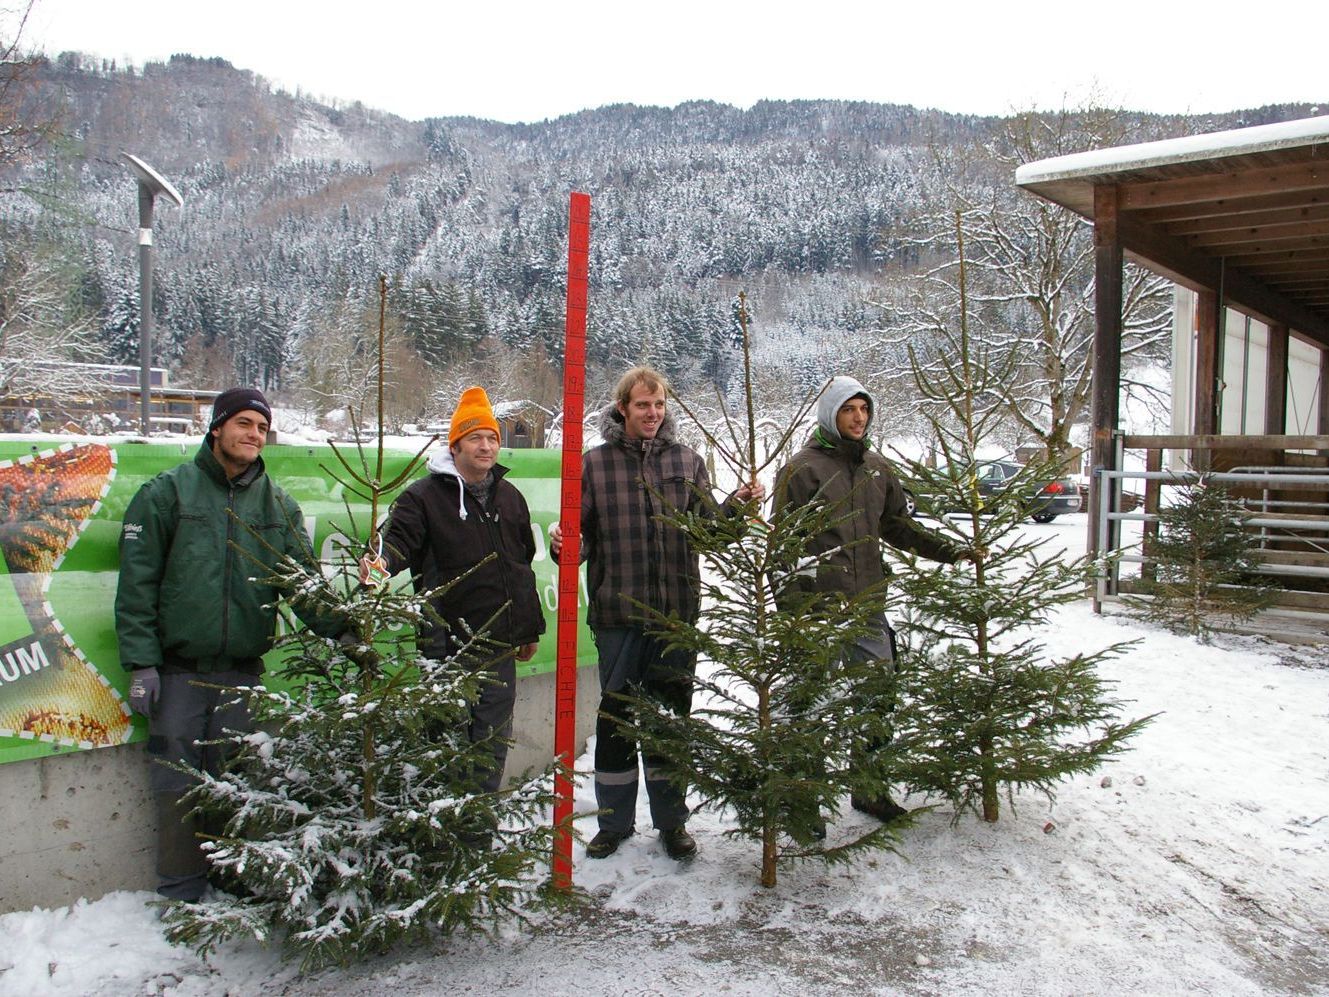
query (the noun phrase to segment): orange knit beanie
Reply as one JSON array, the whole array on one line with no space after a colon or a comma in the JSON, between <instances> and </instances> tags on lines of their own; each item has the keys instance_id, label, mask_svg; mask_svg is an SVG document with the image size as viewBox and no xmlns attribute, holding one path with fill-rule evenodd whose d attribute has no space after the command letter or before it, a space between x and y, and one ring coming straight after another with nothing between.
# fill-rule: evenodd
<instances>
[{"instance_id":1,"label":"orange knit beanie","mask_svg":"<svg viewBox=\"0 0 1329 997\"><path fill-rule=\"evenodd\" d=\"M449 447L453 446L465 436L478 430L488 429L501 437L499 426L486 393L482 387L475 386L465 389L451 418L449 433Z\"/></svg>"}]
</instances>

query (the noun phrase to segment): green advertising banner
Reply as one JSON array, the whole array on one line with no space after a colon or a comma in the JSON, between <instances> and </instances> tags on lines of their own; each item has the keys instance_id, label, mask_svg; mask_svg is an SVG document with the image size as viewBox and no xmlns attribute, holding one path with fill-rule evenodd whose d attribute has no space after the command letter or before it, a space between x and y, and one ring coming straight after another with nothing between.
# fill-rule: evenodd
<instances>
[{"instance_id":1,"label":"green advertising banner","mask_svg":"<svg viewBox=\"0 0 1329 997\"><path fill-rule=\"evenodd\" d=\"M199 443L44 443L10 438L0 442L0 569L8 576L0 581L0 763L132 742L146 737L146 722L130 713L125 698L128 680L119 663L113 616L121 522L126 506L145 480L192 457ZM547 551L547 528L558 518L561 456L554 450L502 450L500 458L530 506L537 551L534 566L549 629L532 661L519 665L519 676L554 671L557 571ZM327 562L339 555L337 538L348 525L344 490L323 468L338 466L329 446L269 445L262 454L269 474L299 503L317 552ZM400 451L389 454L384 477L389 480L412 456ZM593 646L586 632L579 642L583 665L593 660ZM352 499L357 527L365 527L368 504ZM276 652L267 658L270 671L279 664ZM586 605L584 577L579 602Z\"/></svg>"}]
</instances>

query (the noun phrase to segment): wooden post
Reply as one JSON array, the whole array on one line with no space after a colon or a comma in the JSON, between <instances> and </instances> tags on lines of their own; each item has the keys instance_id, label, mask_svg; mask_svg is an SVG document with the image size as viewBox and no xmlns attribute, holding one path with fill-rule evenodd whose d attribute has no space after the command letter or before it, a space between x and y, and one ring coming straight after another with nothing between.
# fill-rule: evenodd
<instances>
[{"instance_id":1,"label":"wooden post","mask_svg":"<svg viewBox=\"0 0 1329 997\"><path fill-rule=\"evenodd\" d=\"M1206 288L1197 292L1196 326L1197 334L1195 359L1194 400L1192 434L1199 436L1217 435L1217 420L1218 356L1219 304L1216 292ZM1207 451L1192 451L1191 463L1198 470L1209 469L1211 454Z\"/></svg>"},{"instance_id":2,"label":"wooden post","mask_svg":"<svg viewBox=\"0 0 1329 997\"><path fill-rule=\"evenodd\" d=\"M1329 435L1329 348L1321 347L1320 354L1319 377L1318 381L1319 395L1318 420L1318 435ZM1322 450L1318 452L1323 456L1329 456L1329 450Z\"/></svg>"},{"instance_id":3,"label":"wooden post","mask_svg":"<svg viewBox=\"0 0 1329 997\"><path fill-rule=\"evenodd\" d=\"M1123 254L1118 231L1119 209L1119 189L1114 185L1097 185L1094 190L1095 296L1096 321L1091 396L1093 434L1091 452L1090 509L1094 511L1089 520L1088 549L1090 553L1107 553L1098 549L1098 534L1095 516L1100 507L1100 489L1108 483L1100 477L1100 471L1113 469L1114 459L1113 435L1118 428L1122 323ZM1108 548L1114 547L1113 533L1109 531Z\"/></svg>"},{"instance_id":4,"label":"wooden post","mask_svg":"<svg viewBox=\"0 0 1329 997\"><path fill-rule=\"evenodd\" d=\"M1289 331L1287 325L1273 324L1268 327L1266 358L1265 435L1283 435L1286 431L1286 400L1288 373Z\"/></svg>"}]
</instances>

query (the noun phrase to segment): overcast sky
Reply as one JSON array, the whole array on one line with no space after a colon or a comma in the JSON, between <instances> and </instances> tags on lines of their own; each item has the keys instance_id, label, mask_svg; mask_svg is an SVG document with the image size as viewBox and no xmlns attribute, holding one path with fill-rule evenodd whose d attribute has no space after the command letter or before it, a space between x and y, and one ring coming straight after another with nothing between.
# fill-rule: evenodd
<instances>
[{"instance_id":1,"label":"overcast sky","mask_svg":"<svg viewBox=\"0 0 1329 997\"><path fill-rule=\"evenodd\" d=\"M746 108L759 99L833 98L909 104L960 112L1000 114L1033 105L1047 108L1082 102L1092 91L1108 102L1151 111L1206 112L1296 101L1321 101L1329 114L1329 77L1324 58L1329 8L1322 0L1266 0L1237 18L1222 5L1178 0L1116 0L1112 4L923 2L898 4L875 0L751 4L737 0L667 0L659 3L478 0L431 4L418 1L203 0L37 0L25 40L50 56L71 49L139 64L179 52L224 58L285 88L324 98L355 100L408 117L468 115L510 122L535 121L613 103L672 106L690 99L710 99ZM0 0L0 9L22 1Z\"/></svg>"}]
</instances>

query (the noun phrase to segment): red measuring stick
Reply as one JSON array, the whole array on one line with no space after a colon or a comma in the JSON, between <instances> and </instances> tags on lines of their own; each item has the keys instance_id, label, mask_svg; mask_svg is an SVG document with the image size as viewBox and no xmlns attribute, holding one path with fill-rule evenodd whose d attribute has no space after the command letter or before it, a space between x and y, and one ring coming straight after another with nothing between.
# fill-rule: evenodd
<instances>
[{"instance_id":1,"label":"red measuring stick","mask_svg":"<svg viewBox=\"0 0 1329 997\"><path fill-rule=\"evenodd\" d=\"M564 381L560 521L563 539L559 566L557 626L557 656L554 751L561 765L570 773L575 759L579 566L580 562L580 518L585 377L585 344L591 197L575 191L570 196ZM568 889L572 886L571 819L573 808L573 784L566 775L559 773L555 779L553 881L556 888Z\"/></svg>"}]
</instances>

